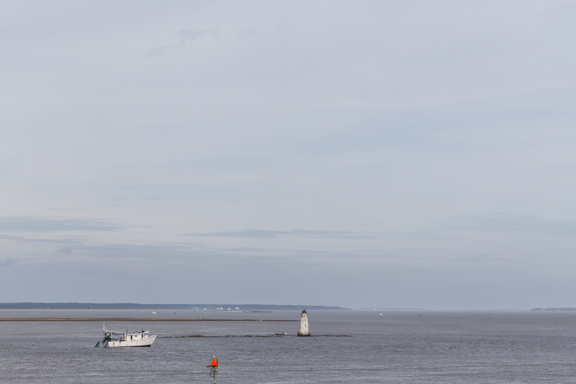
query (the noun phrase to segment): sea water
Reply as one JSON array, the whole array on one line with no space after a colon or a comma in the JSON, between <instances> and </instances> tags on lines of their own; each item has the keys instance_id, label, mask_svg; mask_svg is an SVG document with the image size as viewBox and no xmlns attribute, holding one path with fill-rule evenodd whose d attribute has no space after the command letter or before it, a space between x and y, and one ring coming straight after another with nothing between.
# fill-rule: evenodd
<instances>
[{"instance_id":1,"label":"sea water","mask_svg":"<svg viewBox=\"0 0 576 384\"><path fill-rule=\"evenodd\" d=\"M382 312L338 311L308 311L312 337L297 337L301 312L279 311L271 313L227 313L192 311L165 311L155 315L150 311L60 310L0 310L0 317L158 317L251 319L259 321L236 322L106 322L108 329L137 331L144 328L160 336L151 348L93 348L102 337L102 324L96 321L80 322L0 322L0 383L213 383L207 367L215 354L219 362L217 383L527 383L576 383L576 313L492 312ZM288 336L273 336L280 332L287 332ZM295 320L282 322L262 320Z\"/></svg>"}]
</instances>

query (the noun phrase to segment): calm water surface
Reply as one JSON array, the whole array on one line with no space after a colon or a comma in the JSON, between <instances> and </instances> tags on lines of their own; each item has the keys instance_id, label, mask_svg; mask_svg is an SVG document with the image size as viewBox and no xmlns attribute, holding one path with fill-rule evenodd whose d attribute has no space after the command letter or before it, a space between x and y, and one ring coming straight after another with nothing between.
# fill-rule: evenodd
<instances>
[{"instance_id":1,"label":"calm water surface","mask_svg":"<svg viewBox=\"0 0 576 384\"><path fill-rule=\"evenodd\" d=\"M93 347L102 336L101 322L0 322L0 383L212 383L207 367L215 353L220 364L217 382L226 383L576 383L576 313L485 313L420 312L388 313L349 311L345 312L309 311L311 338L295 337L299 322L110 322L107 327L114 330L138 330L143 327L160 337L151 348L106 349ZM0 317L153 317L150 311L110 311L98 310L72 311L48 310L0 310ZM159 317L278 319L299 320L299 312L283 311L271 313L216 313L180 311L159 313ZM290 334L284 337L265 337L281 330ZM210 337L185 337L192 335L202 335Z\"/></svg>"}]
</instances>

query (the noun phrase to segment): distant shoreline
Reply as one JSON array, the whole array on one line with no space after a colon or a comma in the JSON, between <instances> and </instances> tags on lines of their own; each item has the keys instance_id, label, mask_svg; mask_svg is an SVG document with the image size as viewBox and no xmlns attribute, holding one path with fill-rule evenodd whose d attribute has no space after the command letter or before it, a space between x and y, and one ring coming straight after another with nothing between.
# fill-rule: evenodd
<instances>
[{"instance_id":1,"label":"distant shoreline","mask_svg":"<svg viewBox=\"0 0 576 384\"><path fill-rule=\"evenodd\" d=\"M237 311L260 311L285 310L350 310L346 308L335 306L307 305L286 305L264 304L151 304L129 303L83 303L75 302L59 303L37 302L15 302L11 303L0 303L0 309L106 309L110 310L114 309L119 310L131 309L150 310L187 310L228 312Z\"/></svg>"},{"instance_id":2,"label":"distant shoreline","mask_svg":"<svg viewBox=\"0 0 576 384\"><path fill-rule=\"evenodd\" d=\"M139 318L119 317L95 318L97 317L75 318L66 318L48 317L28 318L21 317L19 318L0 318L0 322L32 322L36 321L45 322L80 322L91 321L95 322L106 321L139 321L162 322L255 322L259 321L278 322L299 322L300 320L269 319L217 319L209 318L205 319L197 318L193 319L187 318Z\"/></svg>"},{"instance_id":3,"label":"distant shoreline","mask_svg":"<svg viewBox=\"0 0 576 384\"><path fill-rule=\"evenodd\" d=\"M532 312L572 312L576 311L576 308L571 308L568 307L564 308L536 308L529 310Z\"/></svg>"}]
</instances>

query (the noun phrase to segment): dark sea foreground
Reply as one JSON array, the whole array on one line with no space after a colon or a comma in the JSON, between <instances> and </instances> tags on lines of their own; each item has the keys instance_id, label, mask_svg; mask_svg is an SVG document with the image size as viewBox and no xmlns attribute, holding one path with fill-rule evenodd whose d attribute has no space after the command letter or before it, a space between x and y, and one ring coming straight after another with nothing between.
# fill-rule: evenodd
<instances>
[{"instance_id":1,"label":"dark sea foreground","mask_svg":"<svg viewBox=\"0 0 576 384\"><path fill-rule=\"evenodd\" d=\"M98 322L0 322L0 383L212 383L207 366L216 354L220 364L217 383L540 383L576 383L576 313L492 312L396 312L318 311L308 311L313 337L301 338L295 336L300 323L265 321L243 322L109 322L106 327L115 330L139 330L144 328L160 336L151 348L106 349L93 347L102 336L102 324ZM0 310L0 317L152 317L151 311L121 310L48 310ZM183 311L158 313L158 317L221 318L266 320L275 319L298 320L301 313L294 311L281 311L270 313L223 313ZM280 331L287 332L289 336L270 336Z\"/></svg>"}]
</instances>

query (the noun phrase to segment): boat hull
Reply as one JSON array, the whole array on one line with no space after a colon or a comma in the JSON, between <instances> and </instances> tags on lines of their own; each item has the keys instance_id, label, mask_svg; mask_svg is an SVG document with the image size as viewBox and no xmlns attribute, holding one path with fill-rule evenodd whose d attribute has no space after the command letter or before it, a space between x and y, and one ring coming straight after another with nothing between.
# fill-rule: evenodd
<instances>
[{"instance_id":1,"label":"boat hull","mask_svg":"<svg viewBox=\"0 0 576 384\"><path fill-rule=\"evenodd\" d=\"M132 347L150 347L157 337L157 335L152 335L147 338L138 340L127 340L129 341L112 340L108 341L105 347L109 348Z\"/></svg>"}]
</instances>

